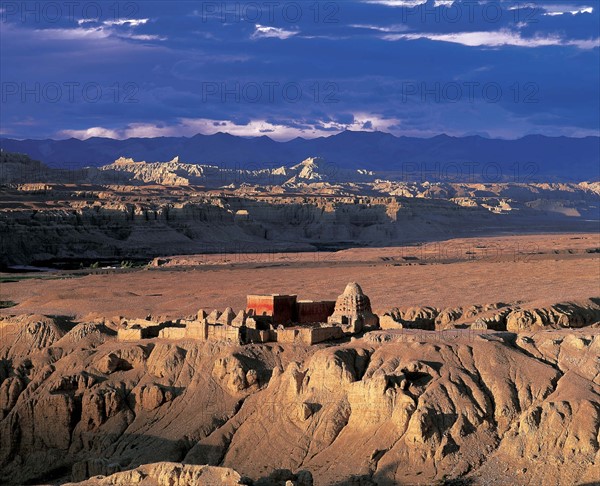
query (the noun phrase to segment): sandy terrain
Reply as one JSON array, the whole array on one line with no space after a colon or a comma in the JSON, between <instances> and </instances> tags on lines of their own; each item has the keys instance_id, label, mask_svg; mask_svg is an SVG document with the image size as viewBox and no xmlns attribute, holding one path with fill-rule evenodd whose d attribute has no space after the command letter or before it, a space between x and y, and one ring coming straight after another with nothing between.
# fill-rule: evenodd
<instances>
[{"instance_id":1,"label":"sandy terrain","mask_svg":"<svg viewBox=\"0 0 600 486\"><path fill-rule=\"evenodd\" d=\"M17 307L1 310L4 315L30 312L81 316L91 312L108 316L144 317L149 314L176 317L194 314L200 308L223 308L230 305L236 310L244 307L247 293L292 293L306 299L335 299L349 281L358 281L371 298L375 311L397 306L430 305L440 307L499 302L534 301L555 302L600 296L600 253L592 253L593 249L600 247L600 234L580 234L576 235L540 235L452 240L415 248L352 249L332 254L290 254L285 263L276 255L242 255L229 255L229 264L224 264L225 256L199 257L206 264L176 268L150 268L134 271L105 271L101 274L55 280L34 279L1 284L2 299L18 302ZM406 261L404 256L415 256L419 259Z\"/></svg>"}]
</instances>

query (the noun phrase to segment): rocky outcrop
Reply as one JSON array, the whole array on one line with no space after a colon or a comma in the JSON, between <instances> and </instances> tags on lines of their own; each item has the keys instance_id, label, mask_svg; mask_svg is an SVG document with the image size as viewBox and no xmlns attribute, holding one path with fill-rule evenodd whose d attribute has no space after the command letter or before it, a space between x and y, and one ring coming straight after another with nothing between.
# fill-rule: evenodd
<instances>
[{"instance_id":1,"label":"rocky outcrop","mask_svg":"<svg viewBox=\"0 0 600 486\"><path fill-rule=\"evenodd\" d=\"M581 303L574 303L570 302L557 304L550 306L535 306L531 305L517 309L509 313L506 317L506 327L508 331L517 332L525 330L532 330L548 328L579 328L600 322L600 303L596 299Z\"/></svg>"},{"instance_id":2,"label":"rocky outcrop","mask_svg":"<svg viewBox=\"0 0 600 486\"><path fill-rule=\"evenodd\" d=\"M386 314L386 319L380 320L380 325L383 329L406 328L427 329L431 330L435 329L435 321L440 312L439 309L432 307L413 307L406 309L401 309L395 308Z\"/></svg>"},{"instance_id":3,"label":"rocky outcrop","mask_svg":"<svg viewBox=\"0 0 600 486\"><path fill-rule=\"evenodd\" d=\"M14 339L7 353L7 358L14 358L28 355L30 352L47 348L51 346L62 338L65 333L64 328L56 320L46 316L40 315L25 315L18 317L10 322L3 323L4 326L13 325L11 330L16 333Z\"/></svg>"},{"instance_id":4,"label":"rocky outcrop","mask_svg":"<svg viewBox=\"0 0 600 486\"><path fill-rule=\"evenodd\" d=\"M431 307L414 307L406 309L395 308L379 317L381 329L415 329L444 331L460 328L467 328L477 330L488 330L518 332L541 329L578 328L589 326L600 323L600 301L596 298L591 298L584 301L553 304L513 304L497 303L464 307L445 308L441 310Z\"/></svg>"},{"instance_id":5,"label":"rocky outcrop","mask_svg":"<svg viewBox=\"0 0 600 486\"><path fill-rule=\"evenodd\" d=\"M120 472L112 471L117 465L96 460L80 464L81 477L97 476L90 479L74 483L68 483L64 486L126 486L138 484L145 485L155 485L182 486L199 485L232 486L236 485L257 486L313 486L312 475L307 471L300 471L296 474L284 469L277 470L255 482L246 477L242 477L234 470L230 468L212 466L162 462L144 465L128 471ZM89 474L95 470L108 471L101 474Z\"/></svg>"},{"instance_id":6,"label":"rocky outcrop","mask_svg":"<svg viewBox=\"0 0 600 486\"><path fill-rule=\"evenodd\" d=\"M4 484L42 483L51 477L57 482L88 480L85 484L183 484L237 481L246 484L315 484L410 484L462 479L479 485L496 478L514 484L576 484L599 482L600 384L600 330L593 328L505 332L454 328L443 332L407 329L374 331L347 343L307 347L282 344L237 346L223 343L184 341L175 344L152 340L141 343L121 343L108 331L100 341L95 332L105 332L101 326L88 333L80 332L84 323L75 323L60 332L65 336L75 329L82 338L75 347L69 339L47 339L44 346L24 348L21 334L11 323L0 348L0 481ZM65 325L49 319L39 332ZM28 322L24 317L10 322Z\"/></svg>"},{"instance_id":7,"label":"rocky outcrop","mask_svg":"<svg viewBox=\"0 0 600 486\"><path fill-rule=\"evenodd\" d=\"M97 477L77 483L67 483L72 486L76 484L80 486L119 486L142 485L162 485L177 486L200 485L200 484L230 486L245 485L249 484L242 480L241 476L232 469L209 466L198 466L164 462L160 462L141 466L127 471L114 473L106 477Z\"/></svg>"}]
</instances>

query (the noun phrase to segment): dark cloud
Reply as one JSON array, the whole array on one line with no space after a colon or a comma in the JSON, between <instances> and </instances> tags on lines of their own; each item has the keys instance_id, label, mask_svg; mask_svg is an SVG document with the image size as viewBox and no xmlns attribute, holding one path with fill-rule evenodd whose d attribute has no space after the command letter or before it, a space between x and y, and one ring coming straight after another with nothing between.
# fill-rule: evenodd
<instances>
[{"instance_id":1,"label":"dark cloud","mask_svg":"<svg viewBox=\"0 0 600 486\"><path fill-rule=\"evenodd\" d=\"M599 47L600 7L593 1L519 3L461 0L453 3L430 0L409 9L402 0L347 0L335 2L282 2L278 5L239 1L220 2L100 2L101 12L68 11L68 2L4 2L0 30L0 69L2 73L0 132L8 136L38 138L86 134L93 127L123 136L134 126L137 134L176 133L181 126L183 135L216 127L239 130L248 127L248 134L267 133L274 138L313 137L350 128L414 135L484 133L491 136L516 137L529 133L580 135L598 133L600 104ZM63 6L62 14L57 16L52 5Z\"/></svg>"}]
</instances>

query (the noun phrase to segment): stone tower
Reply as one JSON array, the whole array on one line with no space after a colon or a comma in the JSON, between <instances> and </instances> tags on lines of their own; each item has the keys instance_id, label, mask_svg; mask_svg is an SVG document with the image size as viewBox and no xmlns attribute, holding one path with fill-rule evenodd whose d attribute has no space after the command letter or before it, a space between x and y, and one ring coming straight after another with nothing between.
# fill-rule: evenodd
<instances>
[{"instance_id":1,"label":"stone tower","mask_svg":"<svg viewBox=\"0 0 600 486\"><path fill-rule=\"evenodd\" d=\"M360 332L364 329L373 329L378 327L378 317L373 314L369 297L364 294L360 286L356 282L351 282L346 287L343 293L337 298L333 315L328 318L328 323L340 325L345 333L356 333Z\"/></svg>"}]
</instances>

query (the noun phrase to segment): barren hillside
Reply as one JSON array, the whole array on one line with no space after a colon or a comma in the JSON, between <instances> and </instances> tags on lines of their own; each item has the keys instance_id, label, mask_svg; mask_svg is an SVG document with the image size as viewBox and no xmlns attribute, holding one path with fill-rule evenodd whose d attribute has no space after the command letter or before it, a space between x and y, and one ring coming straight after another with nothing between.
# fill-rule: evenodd
<instances>
[{"instance_id":1,"label":"barren hillside","mask_svg":"<svg viewBox=\"0 0 600 486\"><path fill-rule=\"evenodd\" d=\"M598 481L600 410L600 337L597 328L518 333L458 330L450 334L421 331L376 331L350 342L308 347L278 344L239 346L225 344L153 340L136 343L117 342L108 322L75 322L32 315L3 320L0 350L1 472L4 484L80 480L162 461L229 467L255 481L269 476L277 469L290 469L289 480L308 479L307 470L318 484L413 484L469 477L477 485L495 477L509 484L580 484ZM181 468L161 467L165 477L179 477Z\"/></svg>"}]
</instances>

